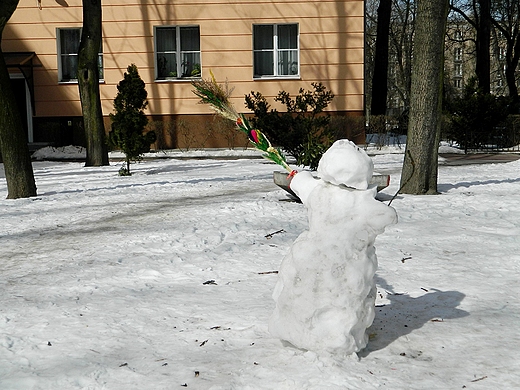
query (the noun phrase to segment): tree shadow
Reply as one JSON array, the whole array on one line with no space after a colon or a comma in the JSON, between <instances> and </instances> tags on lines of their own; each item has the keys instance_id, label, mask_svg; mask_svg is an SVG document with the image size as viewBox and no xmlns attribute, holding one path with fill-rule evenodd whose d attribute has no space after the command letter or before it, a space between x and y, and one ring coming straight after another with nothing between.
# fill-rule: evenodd
<instances>
[{"instance_id":1,"label":"tree shadow","mask_svg":"<svg viewBox=\"0 0 520 390\"><path fill-rule=\"evenodd\" d=\"M466 317L470 313L457 308L466 295L457 291L425 290L426 294L415 298L405 293L396 293L391 286L382 278L376 275L376 283L379 287L378 291L386 291L390 304L376 305L376 314L372 325L368 330L371 338L366 348L358 353L359 358L367 357L371 353L385 348L398 339L420 328L430 321L441 322L447 319L452 319Z\"/></svg>"},{"instance_id":2,"label":"tree shadow","mask_svg":"<svg viewBox=\"0 0 520 390\"><path fill-rule=\"evenodd\" d=\"M511 184L515 183L520 182L520 178L511 179L510 178L506 179L499 180L493 179L482 181L462 182L454 184L439 184L437 189L441 192L446 192L452 189L462 188L460 187L467 188L480 185L503 184Z\"/></svg>"}]
</instances>

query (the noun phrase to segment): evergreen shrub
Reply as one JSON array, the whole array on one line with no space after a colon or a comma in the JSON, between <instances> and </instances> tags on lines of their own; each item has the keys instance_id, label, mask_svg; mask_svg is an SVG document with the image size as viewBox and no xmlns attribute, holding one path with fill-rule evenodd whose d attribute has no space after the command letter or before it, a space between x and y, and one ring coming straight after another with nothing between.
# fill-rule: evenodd
<instances>
[{"instance_id":1,"label":"evergreen shrub","mask_svg":"<svg viewBox=\"0 0 520 390\"><path fill-rule=\"evenodd\" d=\"M125 154L126 168L125 166L120 169L119 174L123 176L131 175L130 168L130 162L135 161L141 161L142 155L150 150L150 145L156 141L156 135L154 131L143 133L148 121L144 111L148 104L146 91L144 82L139 75L138 70L135 64L131 64L124 73L124 77L117 86L118 92L114 101L114 109L115 113L110 115L112 122L112 129L109 134L108 140L111 145L121 150Z\"/></svg>"},{"instance_id":2,"label":"evergreen shrub","mask_svg":"<svg viewBox=\"0 0 520 390\"><path fill-rule=\"evenodd\" d=\"M475 85L475 81L471 81L465 88L462 96L451 100L447 105L448 111L448 123L444 133L446 138L457 143L460 147L466 151L469 149L482 149L492 147L503 147L506 137L504 124L509 114L509 98L481 92Z\"/></svg>"}]
</instances>

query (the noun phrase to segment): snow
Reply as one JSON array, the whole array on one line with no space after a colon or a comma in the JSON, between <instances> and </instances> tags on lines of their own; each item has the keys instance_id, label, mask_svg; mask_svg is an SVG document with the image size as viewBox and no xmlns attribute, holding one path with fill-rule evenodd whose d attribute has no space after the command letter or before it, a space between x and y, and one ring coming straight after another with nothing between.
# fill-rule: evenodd
<instances>
[{"instance_id":1,"label":"snow","mask_svg":"<svg viewBox=\"0 0 520 390\"><path fill-rule=\"evenodd\" d=\"M241 158L245 157L256 158L261 158L257 150L252 148L221 149L217 148L213 149L208 148L206 149L197 149L179 150L181 149L151 151L142 155L146 159L151 159L174 158L182 159L191 158L206 158L209 156L215 158ZM33 160L81 160L86 158L86 150L84 147L69 145L70 146L57 147L49 146L38 149L32 155ZM121 151L114 151L109 154L112 159L116 159L124 160L125 156Z\"/></svg>"},{"instance_id":2,"label":"snow","mask_svg":"<svg viewBox=\"0 0 520 390\"><path fill-rule=\"evenodd\" d=\"M285 346L268 332L268 320L276 305L271 296L277 281L276 272L296 238L309 227L303 204L285 201L288 197L271 182L275 166L259 158L224 159L222 155L205 159L148 159L131 167L135 175L119 178L117 162L108 167L85 168L81 162L35 161L34 166L39 196L29 199L6 200L7 191L4 178L0 183L0 390L53 389L290 389L513 389L520 383L519 287L520 257L518 249L520 196L520 161L499 164L439 166L439 196L398 196L392 204L399 216L399 224L389 226L375 241L379 266L376 275L377 292L375 317L367 349L344 360ZM373 157L376 172L391 174L391 185L377 196L385 204L398 189L403 154L382 152Z\"/></svg>"},{"instance_id":3,"label":"snow","mask_svg":"<svg viewBox=\"0 0 520 390\"><path fill-rule=\"evenodd\" d=\"M325 181L337 185L342 185L361 190L366 190L373 174L373 162L364 150L355 145L354 143L348 140L338 140L328 149L319 162L318 169L318 176Z\"/></svg>"},{"instance_id":4,"label":"snow","mask_svg":"<svg viewBox=\"0 0 520 390\"><path fill-rule=\"evenodd\" d=\"M373 162L366 152L347 140L338 140L323 155L318 166L318 174L321 178L317 179L309 172L298 172L291 181L291 188L308 209L309 228L296 239L280 267L278 280L273 295L276 307L269 323L270 333L295 347L318 353L321 357L331 355L336 359L345 357L366 347L368 340L367 328L371 325L375 315L376 290L374 280L377 264L374 242L377 235L383 232L386 226L397 222L397 216L394 209L376 200L376 188L367 189L373 173Z\"/></svg>"}]
</instances>

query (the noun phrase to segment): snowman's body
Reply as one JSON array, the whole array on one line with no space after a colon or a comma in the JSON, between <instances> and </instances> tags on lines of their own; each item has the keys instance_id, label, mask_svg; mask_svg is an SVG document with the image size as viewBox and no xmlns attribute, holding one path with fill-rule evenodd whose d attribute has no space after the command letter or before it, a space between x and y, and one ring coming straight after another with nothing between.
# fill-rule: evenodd
<instances>
[{"instance_id":1,"label":"snowman's body","mask_svg":"<svg viewBox=\"0 0 520 390\"><path fill-rule=\"evenodd\" d=\"M335 354L350 354L364 348L367 343L366 329L370 326L374 318L375 291L374 275L378 265L374 245L375 237L384 231L385 226L396 222L396 213L393 209L375 199L375 189L367 189L373 169L369 157L349 141L337 141L323 157L318 172L323 179L316 179L308 172L300 172L293 178L291 186L308 209L309 229L300 235L283 261L279 273L279 279L273 295L277 305L269 323L269 330L273 335L302 349ZM351 166L344 169L336 165L348 162ZM326 169L329 164L335 165L334 169ZM355 168L353 174L349 168Z\"/></svg>"}]
</instances>

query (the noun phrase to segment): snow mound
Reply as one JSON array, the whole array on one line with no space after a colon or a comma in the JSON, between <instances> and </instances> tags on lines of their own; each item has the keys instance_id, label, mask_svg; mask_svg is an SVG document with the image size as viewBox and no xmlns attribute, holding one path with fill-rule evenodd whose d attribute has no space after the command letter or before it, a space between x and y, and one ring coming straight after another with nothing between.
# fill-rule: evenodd
<instances>
[{"instance_id":1,"label":"snow mound","mask_svg":"<svg viewBox=\"0 0 520 390\"><path fill-rule=\"evenodd\" d=\"M82 159L86 158L86 148L79 146L68 145L70 146L56 147L49 146L39 149L33 153L32 158L36 160L57 159L61 160L64 159Z\"/></svg>"}]
</instances>

